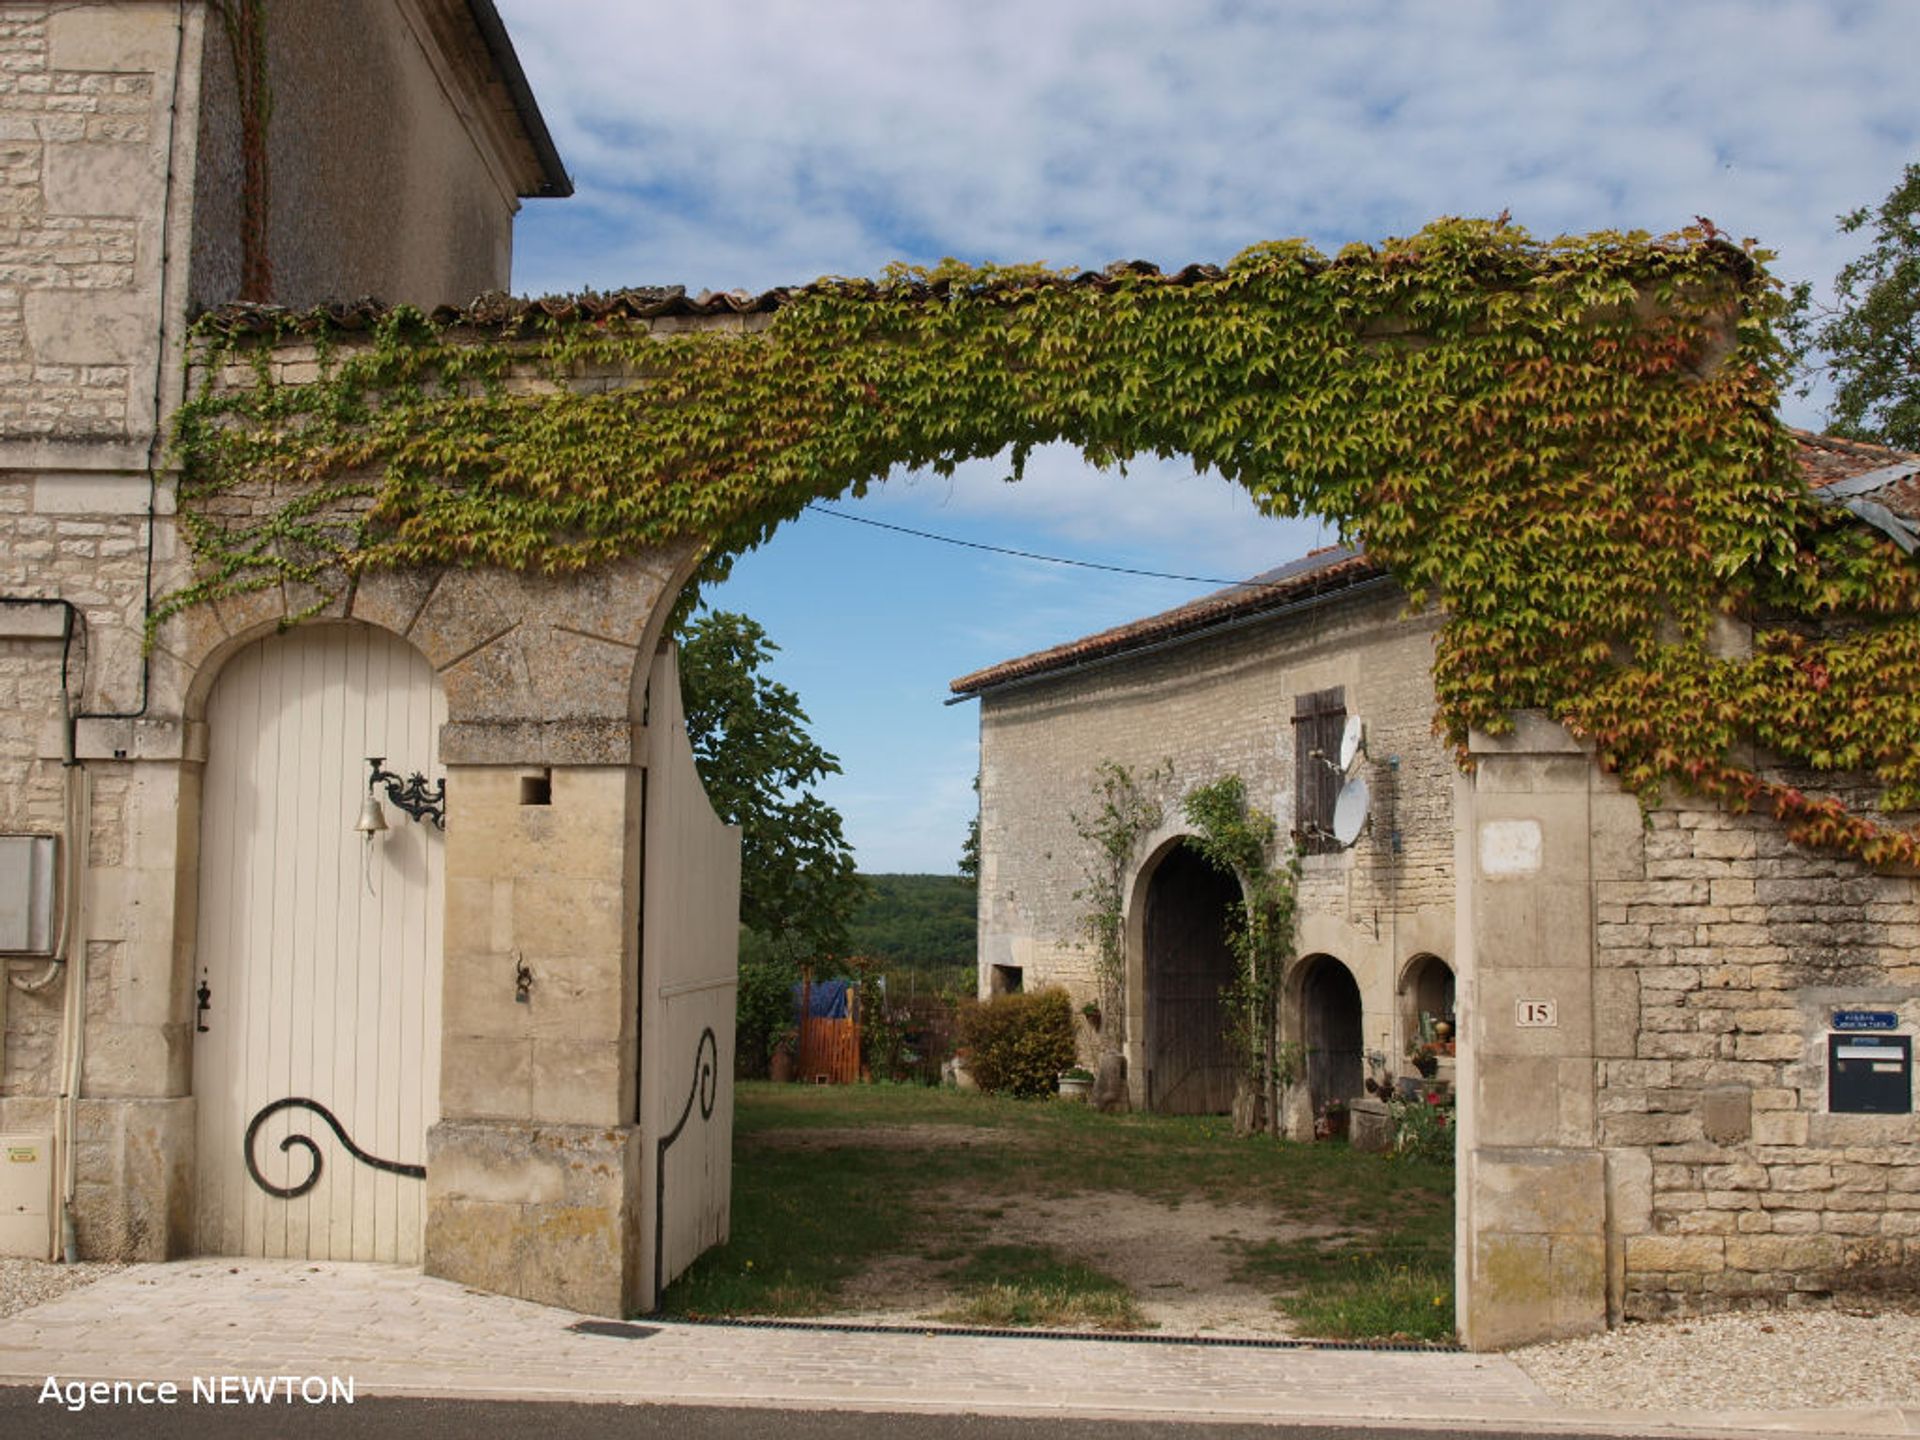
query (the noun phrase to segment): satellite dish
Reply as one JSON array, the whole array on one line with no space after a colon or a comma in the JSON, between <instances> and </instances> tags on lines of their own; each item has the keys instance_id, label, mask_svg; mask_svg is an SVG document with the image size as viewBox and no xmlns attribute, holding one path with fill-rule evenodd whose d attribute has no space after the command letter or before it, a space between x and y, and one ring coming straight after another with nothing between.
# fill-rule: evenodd
<instances>
[{"instance_id":1,"label":"satellite dish","mask_svg":"<svg viewBox=\"0 0 1920 1440\"><path fill-rule=\"evenodd\" d=\"M1339 750L1339 767L1343 773L1351 768L1356 757L1365 749L1365 728L1363 720L1357 716L1349 715L1345 722Z\"/></svg>"},{"instance_id":2,"label":"satellite dish","mask_svg":"<svg viewBox=\"0 0 1920 1440\"><path fill-rule=\"evenodd\" d=\"M1357 776L1346 782L1337 796L1334 808L1332 828L1335 839L1344 848L1352 847L1366 827L1370 810L1370 790L1365 778Z\"/></svg>"}]
</instances>

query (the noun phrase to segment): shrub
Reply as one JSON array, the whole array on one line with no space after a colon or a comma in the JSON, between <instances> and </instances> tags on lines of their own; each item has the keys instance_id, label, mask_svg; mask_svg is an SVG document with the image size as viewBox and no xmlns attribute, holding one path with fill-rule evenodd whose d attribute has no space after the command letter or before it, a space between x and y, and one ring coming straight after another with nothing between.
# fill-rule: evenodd
<instances>
[{"instance_id":1,"label":"shrub","mask_svg":"<svg viewBox=\"0 0 1920 1440\"><path fill-rule=\"evenodd\" d=\"M1393 1151L1400 1157L1442 1165L1454 1165L1456 1128L1454 1107L1450 1097L1443 1097L1435 1092L1422 1099L1392 1099L1387 1103L1393 1130Z\"/></svg>"},{"instance_id":2,"label":"shrub","mask_svg":"<svg viewBox=\"0 0 1920 1440\"><path fill-rule=\"evenodd\" d=\"M960 1014L959 1041L971 1073L982 1091L1034 1098L1055 1092L1059 1073L1076 1061L1072 1007L1064 989L1048 988L1030 992L998 996L965 1006Z\"/></svg>"},{"instance_id":3,"label":"shrub","mask_svg":"<svg viewBox=\"0 0 1920 1440\"><path fill-rule=\"evenodd\" d=\"M772 1043L795 1024L795 1012L791 986L799 980L798 966L776 957L746 958L740 960L736 1010L735 1068L739 1078L765 1078L768 1073Z\"/></svg>"}]
</instances>

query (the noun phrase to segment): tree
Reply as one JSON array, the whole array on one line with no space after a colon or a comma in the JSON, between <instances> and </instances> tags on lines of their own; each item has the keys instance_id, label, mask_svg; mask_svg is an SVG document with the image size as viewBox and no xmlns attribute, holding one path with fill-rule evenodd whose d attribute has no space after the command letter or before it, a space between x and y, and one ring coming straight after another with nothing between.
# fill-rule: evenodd
<instances>
[{"instance_id":1,"label":"tree","mask_svg":"<svg viewBox=\"0 0 1920 1440\"><path fill-rule=\"evenodd\" d=\"M1920 163L1906 165L1902 180L1877 208L1862 207L1838 218L1841 233L1868 231L1873 239L1866 253L1841 269L1834 283L1837 305L1816 316L1806 286L1797 287L1785 331L1801 355L1814 348L1822 352L1836 384L1828 421L1834 434L1920 450Z\"/></svg>"},{"instance_id":2,"label":"tree","mask_svg":"<svg viewBox=\"0 0 1920 1440\"><path fill-rule=\"evenodd\" d=\"M978 771L971 785L976 798L976 813L969 821L956 869L961 878L977 885L980 877L981 852L979 807L980 777Z\"/></svg>"},{"instance_id":3,"label":"tree","mask_svg":"<svg viewBox=\"0 0 1920 1440\"><path fill-rule=\"evenodd\" d=\"M741 922L792 965L844 955L848 923L866 893L837 811L810 789L824 776L842 773L837 759L813 741L796 694L764 674L764 667L777 649L757 622L736 612L714 611L693 618L680 629L680 669L688 735L708 798L721 818L742 828Z\"/></svg>"}]
</instances>

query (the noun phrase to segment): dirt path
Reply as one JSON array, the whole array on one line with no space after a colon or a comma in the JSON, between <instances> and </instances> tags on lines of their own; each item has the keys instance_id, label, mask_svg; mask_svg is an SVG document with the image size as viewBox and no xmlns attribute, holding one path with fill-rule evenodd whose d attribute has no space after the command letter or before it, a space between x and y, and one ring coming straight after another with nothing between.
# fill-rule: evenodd
<instances>
[{"instance_id":1,"label":"dirt path","mask_svg":"<svg viewBox=\"0 0 1920 1440\"><path fill-rule=\"evenodd\" d=\"M1163 1333L1278 1337L1295 1333L1291 1323L1274 1308L1269 1291L1234 1279L1241 1243L1330 1234L1337 1227L1290 1224L1262 1207L1191 1200L1175 1205L1123 1192L1104 1191L1065 1197L947 1194L942 1200L953 1213L955 1233L987 1243L1043 1246L1102 1271L1128 1287L1153 1328ZM954 1261L915 1255L885 1257L844 1287L845 1306L830 1318L875 1323L922 1321L958 1301L950 1279Z\"/></svg>"}]
</instances>

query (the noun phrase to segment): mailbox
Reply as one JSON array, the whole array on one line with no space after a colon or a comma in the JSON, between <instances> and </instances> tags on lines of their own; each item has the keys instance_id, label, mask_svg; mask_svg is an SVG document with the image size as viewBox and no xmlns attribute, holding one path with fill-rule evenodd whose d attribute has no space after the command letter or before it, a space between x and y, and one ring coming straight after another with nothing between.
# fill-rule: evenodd
<instances>
[{"instance_id":1,"label":"mailbox","mask_svg":"<svg viewBox=\"0 0 1920 1440\"><path fill-rule=\"evenodd\" d=\"M1831 1033L1828 1044L1828 1111L1834 1113L1912 1114L1912 1037L1879 1033Z\"/></svg>"}]
</instances>

